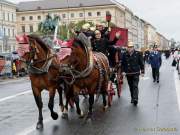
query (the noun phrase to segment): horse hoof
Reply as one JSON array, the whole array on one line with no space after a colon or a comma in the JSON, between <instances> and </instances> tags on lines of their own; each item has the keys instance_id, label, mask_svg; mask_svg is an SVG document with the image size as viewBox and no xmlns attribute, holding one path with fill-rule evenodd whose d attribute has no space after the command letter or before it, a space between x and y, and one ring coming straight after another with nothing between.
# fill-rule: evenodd
<instances>
[{"instance_id":1,"label":"horse hoof","mask_svg":"<svg viewBox=\"0 0 180 135\"><path fill-rule=\"evenodd\" d=\"M92 122L92 118L87 118L86 121L87 124L91 124Z\"/></svg>"},{"instance_id":2,"label":"horse hoof","mask_svg":"<svg viewBox=\"0 0 180 135\"><path fill-rule=\"evenodd\" d=\"M55 112L51 114L51 116L53 120L57 120L58 118L58 114Z\"/></svg>"},{"instance_id":3,"label":"horse hoof","mask_svg":"<svg viewBox=\"0 0 180 135\"><path fill-rule=\"evenodd\" d=\"M42 122L38 122L36 126L37 131L38 130L42 130L43 128L43 123Z\"/></svg>"},{"instance_id":4,"label":"horse hoof","mask_svg":"<svg viewBox=\"0 0 180 135\"><path fill-rule=\"evenodd\" d=\"M82 110L79 116L79 118L84 118L84 114Z\"/></svg>"},{"instance_id":5,"label":"horse hoof","mask_svg":"<svg viewBox=\"0 0 180 135\"><path fill-rule=\"evenodd\" d=\"M92 112L88 112L88 114L86 118L87 119L92 119Z\"/></svg>"},{"instance_id":6,"label":"horse hoof","mask_svg":"<svg viewBox=\"0 0 180 135\"><path fill-rule=\"evenodd\" d=\"M64 110L64 106L61 106L61 112L65 111Z\"/></svg>"},{"instance_id":7,"label":"horse hoof","mask_svg":"<svg viewBox=\"0 0 180 135\"><path fill-rule=\"evenodd\" d=\"M68 114L67 113L63 113L62 116L63 119L68 119Z\"/></svg>"},{"instance_id":8,"label":"horse hoof","mask_svg":"<svg viewBox=\"0 0 180 135\"><path fill-rule=\"evenodd\" d=\"M108 107L108 105L107 105L103 107L103 111L107 111Z\"/></svg>"}]
</instances>

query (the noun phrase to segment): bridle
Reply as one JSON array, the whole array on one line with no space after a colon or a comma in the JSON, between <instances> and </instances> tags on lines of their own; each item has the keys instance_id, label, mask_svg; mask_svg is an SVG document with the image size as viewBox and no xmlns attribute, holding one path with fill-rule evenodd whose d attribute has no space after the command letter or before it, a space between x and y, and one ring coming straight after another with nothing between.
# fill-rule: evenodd
<instances>
[{"instance_id":1,"label":"bridle","mask_svg":"<svg viewBox=\"0 0 180 135\"><path fill-rule=\"evenodd\" d=\"M87 60L87 65L85 69L82 70L84 71L80 71L76 69L74 64L70 63L73 65L61 64L60 65L60 69L67 73L67 74L71 76L71 81L67 81L64 77L64 81L68 84L71 85L78 79L84 78L88 76L90 76L88 75L92 72L93 68L93 61L92 50L91 52L90 48L84 46L84 48ZM63 76L62 77L63 79Z\"/></svg>"},{"instance_id":2,"label":"bridle","mask_svg":"<svg viewBox=\"0 0 180 135\"><path fill-rule=\"evenodd\" d=\"M29 41L30 49L29 54L29 58L30 59L26 60L26 65L27 63L29 73L36 74L40 74L47 73L54 57L56 56L54 53L53 55L49 49L48 52L45 58L39 60L35 60L35 57L38 53L36 48L35 46L34 48L35 44L36 41L30 39ZM34 66L40 63L44 63L43 62L45 63L40 67Z\"/></svg>"}]
</instances>

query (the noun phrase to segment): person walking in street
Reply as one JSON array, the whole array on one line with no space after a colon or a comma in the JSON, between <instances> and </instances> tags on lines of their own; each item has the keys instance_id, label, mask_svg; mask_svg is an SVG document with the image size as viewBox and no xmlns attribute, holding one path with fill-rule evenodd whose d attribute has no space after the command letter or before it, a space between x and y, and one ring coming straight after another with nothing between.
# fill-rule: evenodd
<instances>
[{"instance_id":1,"label":"person walking in street","mask_svg":"<svg viewBox=\"0 0 180 135\"><path fill-rule=\"evenodd\" d=\"M152 73L153 81L154 82L158 81L156 82L159 83L159 70L161 66L162 61L160 51L159 53L158 49L156 45L154 45L153 50L150 54L149 58L152 69Z\"/></svg>"},{"instance_id":2,"label":"person walking in street","mask_svg":"<svg viewBox=\"0 0 180 135\"><path fill-rule=\"evenodd\" d=\"M134 47L133 42L128 42L128 45L127 52L123 54L122 59L122 71L124 76L126 74L127 79L130 91L131 97L131 103L135 105L135 107L138 103L138 97L139 91L138 87L139 81L139 76L140 74L144 75L144 63L143 56L141 52L135 50Z\"/></svg>"},{"instance_id":3,"label":"person walking in street","mask_svg":"<svg viewBox=\"0 0 180 135\"><path fill-rule=\"evenodd\" d=\"M148 63L149 65L149 56L150 52L147 48L144 54L144 62Z\"/></svg>"}]
</instances>

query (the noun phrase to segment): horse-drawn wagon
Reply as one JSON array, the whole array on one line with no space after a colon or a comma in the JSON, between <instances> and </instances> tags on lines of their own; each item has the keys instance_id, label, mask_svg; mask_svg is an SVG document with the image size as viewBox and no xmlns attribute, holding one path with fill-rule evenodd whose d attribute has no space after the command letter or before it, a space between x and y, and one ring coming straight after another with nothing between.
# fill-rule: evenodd
<instances>
[{"instance_id":1,"label":"horse-drawn wagon","mask_svg":"<svg viewBox=\"0 0 180 135\"><path fill-rule=\"evenodd\" d=\"M112 104L112 97L113 95L111 89L108 89L110 70L108 63L109 63L107 58L104 54L100 53L93 53L91 49L90 42L86 36L80 33L78 37L70 41L71 47L66 47L66 49L71 49L68 55L62 59L58 59L57 55L53 49L49 46L39 37L35 35L28 35L28 41L23 43L28 44L28 48L22 49L22 56L21 60L25 61L28 65L29 74L31 82L33 94L39 111L39 117L37 125L37 128L43 128L42 102L41 93L42 90L45 89L49 91L49 102L48 106L50 110L52 118L55 120L58 118L58 114L53 110L54 106L54 98L56 91L56 89L59 94L59 104L64 114L66 114L68 109L68 104L72 98L76 106L77 112L80 117L85 116L79 106L79 95L83 89L85 89L89 97L89 108L88 117L90 118L92 115L92 109L94 102L94 96L96 93L97 97L102 94L103 102L103 108L106 109L108 104L110 105ZM63 82L65 82L65 87L64 91L66 99L66 104L64 107L62 96L62 89L59 85ZM120 82L120 78L122 80L119 66L117 66L116 76L118 82ZM120 97L120 92L121 88L118 88L118 94ZM107 104L106 98L108 95L108 102ZM63 52L58 52L60 56Z\"/></svg>"}]
</instances>

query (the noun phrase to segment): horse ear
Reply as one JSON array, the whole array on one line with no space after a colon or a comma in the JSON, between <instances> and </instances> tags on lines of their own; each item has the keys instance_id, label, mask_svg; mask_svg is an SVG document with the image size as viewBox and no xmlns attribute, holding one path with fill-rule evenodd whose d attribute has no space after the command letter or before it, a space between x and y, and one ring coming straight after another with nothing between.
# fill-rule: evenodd
<instances>
[{"instance_id":1,"label":"horse ear","mask_svg":"<svg viewBox=\"0 0 180 135\"><path fill-rule=\"evenodd\" d=\"M35 54L34 57L35 60L38 59L37 54Z\"/></svg>"}]
</instances>

